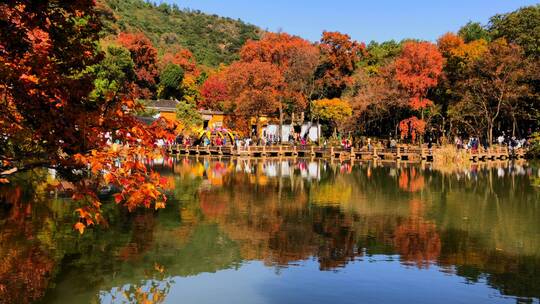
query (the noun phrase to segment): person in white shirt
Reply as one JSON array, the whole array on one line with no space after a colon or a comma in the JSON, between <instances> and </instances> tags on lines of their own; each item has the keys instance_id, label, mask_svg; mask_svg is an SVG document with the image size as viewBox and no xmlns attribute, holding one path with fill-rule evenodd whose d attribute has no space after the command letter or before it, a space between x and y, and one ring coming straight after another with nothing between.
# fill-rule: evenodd
<instances>
[{"instance_id":1,"label":"person in white shirt","mask_svg":"<svg viewBox=\"0 0 540 304\"><path fill-rule=\"evenodd\" d=\"M501 134L497 139L498 144L501 145L504 143L504 139L505 139L503 134Z\"/></svg>"}]
</instances>

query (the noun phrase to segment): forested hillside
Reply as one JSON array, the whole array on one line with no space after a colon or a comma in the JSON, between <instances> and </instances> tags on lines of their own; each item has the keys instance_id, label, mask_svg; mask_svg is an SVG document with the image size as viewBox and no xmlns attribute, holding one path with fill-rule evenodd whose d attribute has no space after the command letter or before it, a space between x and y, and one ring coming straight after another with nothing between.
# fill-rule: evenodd
<instances>
[{"instance_id":1,"label":"forested hillside","mask_svg":"<svg viewBox=\"0 0 540 304\"><path fill-rule=\"evenodd\" d=\"M103 36L116 35L121 32L132 32L141 31L150 38L160 54L167 52L175 52L179 46L189 49L194 55L198 63L209 66L216 66L222 63L229 63L238 58L238 51L247 40L258 38L262 30L255 26L247 24L241 21L207 14L197 11L182 9L175 5L162 4L158 5L141 0L98 0L99 7L104 25Z\"/></svg>"}]
</instances>

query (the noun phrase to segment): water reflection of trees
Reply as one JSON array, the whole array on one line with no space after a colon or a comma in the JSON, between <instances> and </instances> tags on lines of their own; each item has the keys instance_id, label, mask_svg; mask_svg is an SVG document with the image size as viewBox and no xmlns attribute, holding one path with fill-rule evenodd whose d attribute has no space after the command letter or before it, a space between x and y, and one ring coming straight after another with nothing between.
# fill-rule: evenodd
<instances>
[{"instance_id":1,"label":"water reflection of trees","mask_svg":"<svg viewBox=\"0 0 540 304\"><path fill-rule=\"evenodd\" d=\"M394 231L394 241L395 247L404 261L409 264L414 263L418 268L428 267L430 262L434 262L439 256L441 248L441 242L439 234L434 223L423 219L423 203L416 199L409 201L410 209L410 217L405 220L396 227Z\"/></svg>"},{"instance_id":2,"label":"water reflection of trees","mask_svg":"<svg viewBox=\"0 0 540 304\"><path fill-rule=\"evenodd\" d=\"M406 165L398 167L369 163L346 163L302 160L296 161L220 161L182 159L157 168L171 181L169 206L158 213L150 212L123 213L113 208L106 213L111 227L89 232L80 237L72 232L70 208L47 196L35 197L37 185L25 185L0 188L0 198L3 203L0 225L0 257L4 262L0 267L0 301L24 303L40 298L45 294L56 302L87 302L102 290L110 293L125 292L133 299L159 299L167 295L166 282L175 276L186 276L238 267L245 260L262 260L268 266L284 267L314 257L322 270L335 270L367 255L398 255L403 264L424 268L435 264L472 282L485 280L504 294L540 298L540 239L540 211L538 191L533 189L530 180L538 173L531 168L507 165L501 175L498 168L476 167L458 172L444 173L429 167ZM51 282L60 290L76 290L80 296L67 298L56 290L46 291ZM147 273L156 262L165 267L167 276Z\"/></svg>"},{"instance_id":3,"label":"water reflection of trees","mask_svg":"<svg viewBox=\"0 0 540 304\"><path fill-rule=\"evenodd\" d=\"M131 283L119 287L115 287L110 290L104 291L100 291L98 297L98 302L105 303L129 303L138 304L142 303L147 304L155 304L164 303L174 281L166 272L165 267L156 263L153 268L147 271L146 278L137 283Z\"/></svg>"},{"instance_id":4,"label":"water reflection of trees","mask_svg":"<svg viewBox=\"0 0 540 304\"><path fill-rule=\"evenodd\" d=\"M0 303L29 303L40 299L44 294L56 263L55 259L49 255L45 248L52 246L51 239L42 236L49 228L50 219L46 218L33 222L33 216L41 207L39 203L44 201L43 193L37 194L32 191L39 186L37 182L43 176L37 176L36 181L32 179L30 173L13 181L14 186L6 186L0 187L0 261Z\"/></svg>"},{"instance_id":5,"label":"water reflection of trees","mask_svg":"<svg viewBox=\"0 0 540 304\"><path fill-rule=\"evenodd\" d=\"M233 240L239 244L242 258L263 260L269 265L286 265L315 256L319 262L321 269L336 269L365 254L398 254L403 263L423 268L435 264L473 281L483 278L506 294L539 297L540 291L537 286L540 255L538 238L540 209L538 192L532 189L529 181L537 172L528 166L507 164L501 167L477 166L457 172L441 172L430 167L406 165L399 167L376 165L372 163L355 164L344 169L343 164L320 161L294 161L238 162L224 160L222 167L231 168L222 175L222 183L200 188L198 200L205 221L215 222ZM504 275L523 278L519 286L505 279ZM308 170L311 164L311 175Z\"/></svg>"}]
</instances>

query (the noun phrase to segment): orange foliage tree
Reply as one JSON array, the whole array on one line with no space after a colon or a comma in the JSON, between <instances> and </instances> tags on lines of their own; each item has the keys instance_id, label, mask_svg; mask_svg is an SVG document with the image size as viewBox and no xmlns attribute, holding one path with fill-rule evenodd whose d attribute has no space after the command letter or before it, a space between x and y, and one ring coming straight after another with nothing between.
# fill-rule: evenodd
<instances>
[{"instance_id":1,"label":"orange foliage tree","mask_svg":"<svg viewBox=\"0 0 540 304\"><path fill-rule=\"evenodd\" d=\"M460 94L458 87L458 83L466 76L465 72L468 65L473 61L477 59L487 51L488 45L487 41L482 39L470 41L466 43L460 36L449 32L440 37L437 41L437 45L445 60L443 70L443 74L437 86L437 97L445 116L454 116L449 111L455 103L459 102ZM470 129L468 126L463 129ZM462 129L463 125L459 127ZM458 124L452 124L455 126Z\"/></svg>"},{"instance_id":2,"label":"orange foliage tree","mask_svg":"<svg viewBox=\"0 0 540 304\"><path fill-rule=\"evenodd\" d=\"M0 35L0 119L0 131L3 135L0 144L0 178L4 180L15 172L40 167L55 168L63 177L71 179L76 188L72 197L81 205L77 210L79 221L74 227L82 233L86 227L104 221L99 212L101 203L96 193L97 188L105 184L115 185L121 190L115 197L116 203L121 204L132 210L140 206L162 208L167 197L162 194L163 180L156 174L147 169L142 162L146 157L152 157L156 139L171 136L174 125L162 120L149 127L142 124L132 114L137 106L127 95L119 94L98 100L90 99L89 95L93 88L92 66L98 63L102 56L96 53L96 43L100 27L93 0L81 1L43 2L27 5L27 1L8 1L0 4L0 15L2 19ZM133 52L145 52L140 58L150 57L149 66L139 69L141 80L152 81L153 51L144 44L138 49L134 43L127 43ZM138 41L132 36L120 35L122 41ZM116 140L119 144L109 144Z\"/></svg>"},{"instance_id":3,"label":"orange foliage tree","mask_svg":"<svg viewBox=\"0 0 540 304\"><path fill-rule=\"evenodd\" d=\"M278 68L274 65L270 63L257 61L251 62L237 62L232 64L225 72L225 78L230 98L228 109L236 115L248 120L252 117L255 117L257 121L257 132L260 131L260 117L263 115L269 115L277 112L279 108L281 95L285 85L283 77Z\"/></svg>"},{"instance_id":4,"label":"orange foliage tree","mask_svg":"<svg viewBox=\"0 0 540 304\"><path fill-rule=\"evenodd\" d=\"M297 110L302 111L306 108L308 100L313 90L313 75L319 59L319 49L308 41L296 36L292 36L286 33L267 33L261 40L255 41L252 40L247 42L240 51L241 60L247 62L257 61L270 63L276 66L282 74L285 82L287 84L284 96L285 101L289 107L293 111Z\"/></svg>"},{"instance_id":5,"label":"orange foliage tree","mask_svg":"<svg viewBox=\"0 0 540 304\"><path fill-rule=\"evenodd\" d=\"M201 74L197 66L196 60L193 54L187 49L182 49L174 54L170 53L165 53L162 57L160 61L160 67L161 69L165 68L168 64L175 64L181 67L185 73L197 77Z\"/></svg>"},{"instance_id":6,"label":"orange foliage tree","mask_svg":"<svg viewBox=\"0 0 540 304\"><path fill-rule=\"evenodd\" d=\"M351 82L351 76L356 68L356 64L365 53L365 45L351 40L350 36L337 32L330 32L324 31L319 45L321 56L320 63L316 71L315 75L318 92L319 97L333 98L340 97L343 91Z\"/></svg>"},{"instance_id":7,"label":"orange foliage tree","mask_svg":"<svg viewBox=\"0 0 540 304\"><path fill-rule=\"evenodd\" d=\"M159 75L157 64L157 51L150 40L142 33L120 33L117 39L118 43L126 48L130 51L132 59L135 65L134 67L136 76L136 81L134 87L133 97L151 98L155 89Z\"/></svg>"},{"instance_id":8,"label":"orange foliage tree","mask_svg":"<svg viewBox=\"0 0 540 304\"><path fill-rule=\"evenodd\" d=\"M410 95L410 107L416 110L424 108L432 104L432 102L426 98L427 90L437 85L438 79L441 76L443 64L443 58L436 46L428 42L408 42L404 44L401 55L396 60L396 78L401 85Z\"/></svg>"},{"instance_id":9,"label":"orange foliage tree","mask_svg":"<svg viewBox=\"0 0 540 304\"><path fill-rule=\"evenodd\" d=\"M462 38L454 33L449 32L444 34L437 40L437 46L439 50L444 57L448 57L452 54L453 50L454 50L464 45L464 42Z\"/></svg>"},{"instance_id":10,"label":"orange foliage tree","mask_svg":"<svg viewBox=\"0 0 540 304\"><path fill-rule=\"evenodd\" d=\"M427 107L434 105L432 101L426 98L427 93L429 89L437 85L438 80L442 73L443 63L443 59L442 55L434 44L427 42L408 42L403 45L403 49L401 55L395 60L395 76L400 85L407 93L409 97L409 107L414 110L420 110L422 119L418 120L415 116L401 122L400 127L402 134L410 132L412 138L415 139L417 135L423 134L425 129L425 123L423 120L424 114L423 110Z\"/></svg>"}]
</instances>

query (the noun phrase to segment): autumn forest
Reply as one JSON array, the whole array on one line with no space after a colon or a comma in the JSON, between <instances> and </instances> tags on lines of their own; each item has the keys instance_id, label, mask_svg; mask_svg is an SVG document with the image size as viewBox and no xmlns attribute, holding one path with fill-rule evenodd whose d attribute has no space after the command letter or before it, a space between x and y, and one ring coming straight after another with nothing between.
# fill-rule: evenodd
<instances>
[{"instance_id":1,"label":"autumn forest","mask_svg":"<svg viewBox=\"0 0 540 304\"><path fill-rule=\"evenodd\" d=\"M399 137L406 142L421 141L426 132L442 141L456 135L481 137L492 143L497 132L506 131L514 136L531 137L538 128L539 102L539 47L540 5L524 7L511 13L493 16L487 24L468 22L456 33L444 33L435 41L408 40L364 43L352 40L346 33L323 31L320 41L313 42L283 32L273 33L233 20L187 10L165 4L156 5L138 0L122 1L84 1L71 2L46 1L30 5L23 1L8 1L0 5L1 26L0 63L2 105L0 114L2 182L8 182L12 173L39 167L55 168L76 182L78 191L72 196L86 204L78 210L81 220L76 227L82 232L85 227L100 222L100 201L93 190L102 183L118 185L122 190L114 199L131 210L140 206L162 208L166 200L159 175L148 171L140 159L154 156L156 138L174 138L179 122L160 119L147 126L136 118L145 112L145 101L153 99L177 99L190 117L196 117L199 109L218 110L229 114L228 128L248 133L250 118L264 115L278 117L293 124L316 120L326 126L327 136L338 133L354 136ZM86 168L96 175L92 182L73 170ZM127 144L119 147L107 145L111 132L115 141ZM122 168L113 164L120 157L123 161ZM195 43L200 35L205 44ZM195 30L206 23L205 30ZM174 25L185 26L184 31ZM152 21L158 15L160 21Z\"/></svg>"},{"instance_id":2,"label":"autumn forest","mask_svg":"<svg viewBox=\"0 0 540 304\"><path fill-rule=\"evenodd\" d=\"M346 32L323 30L316 42L282 31L271 31L243 21L180 7L171 1L119 0L36 1L4 0L0 2L0 261L0 303L158 303L171 302L220 303L357 303L432 303L535 303L539 298L540 249L539 200L540 171L533 158L540 157L540 3L493 15L483 23L472 20L429 41L412 37L398 41L357 41ZM266 157L266 148L287 149L291 154ZM270 142L263 138L270 125L281 133ZM491 148L504 156L480 159L479 151L489 154ZM202 124L217 116L223 119L217 128ZM401 151L417 151L418 161L402 157ZM378 148L396 156L389 160L377 156ZM307 139L312 126L317 127L317 139ZM292 132L284 139L283 126ZM160 101L173 107L155 107ZM436 163L436 152L445 160Z\"/></svg>"}]
</instances>

